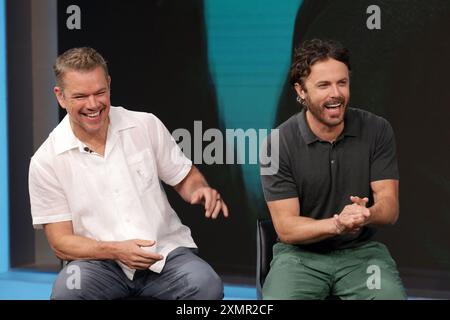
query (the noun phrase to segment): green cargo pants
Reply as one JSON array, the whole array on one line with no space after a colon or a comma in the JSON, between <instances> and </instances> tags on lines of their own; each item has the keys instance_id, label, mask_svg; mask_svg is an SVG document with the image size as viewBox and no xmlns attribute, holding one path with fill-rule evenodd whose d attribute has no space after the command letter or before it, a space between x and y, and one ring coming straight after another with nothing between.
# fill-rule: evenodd
<instances>
[{"instance_id":1,"label":"green cargo pants","mask_svg":"<svg viewBox=\"0 0 450 320\"><path fill-rule=\"evenodd\" d=\"M406 295L394 261L386 247L378 242L372 241L354 248L337 250L326 253L317 253L303 250L296 246L278 243L273 248L273 257L270 270L263 287L263 299L324 299L329 296L335 296L341 299L406 299Z\"/></svg>"}]
</instances>

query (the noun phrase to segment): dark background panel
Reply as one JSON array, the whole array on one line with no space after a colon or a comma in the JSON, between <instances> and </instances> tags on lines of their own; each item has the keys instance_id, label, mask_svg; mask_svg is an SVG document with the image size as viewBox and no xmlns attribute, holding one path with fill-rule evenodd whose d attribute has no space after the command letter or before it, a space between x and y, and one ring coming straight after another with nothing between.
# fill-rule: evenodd
<instances>
[{"instance_id":1,"label":"dark background panel","mask_svg":"<svg viewBox=\"0 0 450 320\"><path fill-rule=\"evenodd\" d=\"M8 52L8 68L7 72L8 90L8 126L9 148L8 152L9 158L9 199L10 249L10 265L15 266L32 264L35 258L34 245L34 234L32 228L28 190L28 174L29 160L33 152L33 113L31 108L33 104L32 89L32 62L30 10L30 0L6 1L6 13L7 19L6 24L8 32L7 42Z\"/></svg>"}]
</instances>

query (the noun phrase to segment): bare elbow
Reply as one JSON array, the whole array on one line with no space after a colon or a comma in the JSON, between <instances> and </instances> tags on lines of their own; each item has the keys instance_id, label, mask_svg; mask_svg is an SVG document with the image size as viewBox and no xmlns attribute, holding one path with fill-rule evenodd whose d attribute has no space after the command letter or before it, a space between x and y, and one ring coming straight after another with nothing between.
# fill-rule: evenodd
<instances>
[{"instance_id":1,"label":"bare elbow","mask_svg":"<svg viewBox=\"0 0 450 320\"><path fill-rule=\"evenodd\" d=\"M63 260L70 260L70 258L66 255L59 251L54 251L55 254L58 259Z\"/></svg>"},{"instance_id":2,"label":"bare elbow","mask_svg":"<svg viewBox=\"0 0 450 320\"><path fill-rule=\"evenodd\" d=\"M71 221L64 221L62 222L52 223L44 225L44 229L49 245L56 257L62 260L68 260L70 257L67 251L71 251L73 247L77 242L72 239L73 233L73 229Z\"/></svg>"},{"instance_id":3,"label":"bare elbow","mask_svg":"<svg viewBox=\"0 0 450 320\"><path fill-rule=\"evenodd\" d=\"M66 256L59 252L54 251L54 252L56 256L59 260L68 260Z\"/></svg>"},{"instance_id":4,"label":"bare elbow","mask_svg":"<svg viewBox=\"0 0 450 320\"><path fill-rule=\"evenodd\" d=\"M57 245L55 245L51 244L50 246L53 252L58 259L63 260L67 260L67 256L59 249Z\"/></svg>"},{"instance_id":5,"label":"bare elbow","mask_svg":"<svg viewBox=\"0 0 450 320\"><path fill-rule=\"evenodd\" d=\"M291 221L283 221L275 225L275 228L279 239L281 243L292 245L292 244L296 244L298 241L297 231L293 230L292 225L293 224L289 222Z\"/></svg>"},{"instance_id":6,"label":"bare elbow","mask_svg":"<svg viewBox=\"0 0 450 320\"><path fill-rule=\"evenodd\" d=\"M295 243L293 237L289 233L285 232L278 232L279 239L282 243L287 244L293 244Z\"/></svg>"},{"instance_id":7,"label":"bare elbow","mask_svg":"<svg viewBox=\"0 0 450 320\"><path fill-rule=\"evenodd\" d=\"M60 236L56 237L50 237L48 238L50 247L57 258L61 260L70 260L70 256L67 253L67 249L69 244L67 244L65 240L66 236Z\"/></svg>"},{"instance_id":8,"label":"bare elbow","mask_svg":"<svg viewBox=\"0 0 450 320\"><path fill-rule=\"evenodd\" d=\"M280 241L285 244L291 245L295 244L292 240L291 238L280 238Z\"/></svg>"},{"instance_id":9,"label":"bare elbow","mask_svg":"<svg viewBox=\"0 0 450 320\"><path fill-rule=\"evenodd\" d=\"M391 218L388 224L392 226L396 224L399 218L399 214L400 210L398 203L397 203L394 208Z\"/></svg>"},{"instance_id":10,"label":"bare elbow","mask_svg":"<svg viewBox=\"0 0 450 320\"><path fill-rule=\"evenodd\" d=\"M388 224L392 226L396 224L399 218L399 215L398 210L393 216L388 223Z\"/></svg>"}]
</instances>

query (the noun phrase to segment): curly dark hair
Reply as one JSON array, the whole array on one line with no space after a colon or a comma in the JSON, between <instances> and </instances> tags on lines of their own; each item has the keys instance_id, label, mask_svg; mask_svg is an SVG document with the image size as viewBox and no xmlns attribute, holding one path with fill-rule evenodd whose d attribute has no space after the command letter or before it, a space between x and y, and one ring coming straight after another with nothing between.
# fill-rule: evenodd
<instances>
[{"instance_id":1,"label":"curly dark hair","mask_svg":"<svg viewBox=\"0 0 450 320\"><path fill-rule=\"evenodd\" d=\"M348 67L349 71L351 70L349 58L349 51L338 42L333 40L312 39L306 41L296 49L290 71L290 82L293 86L298 82L304 89L304 79L308 77L311 72L312 65L319 61L323 61L331 58L343 63Z\"/></svg>"}]
</instances>

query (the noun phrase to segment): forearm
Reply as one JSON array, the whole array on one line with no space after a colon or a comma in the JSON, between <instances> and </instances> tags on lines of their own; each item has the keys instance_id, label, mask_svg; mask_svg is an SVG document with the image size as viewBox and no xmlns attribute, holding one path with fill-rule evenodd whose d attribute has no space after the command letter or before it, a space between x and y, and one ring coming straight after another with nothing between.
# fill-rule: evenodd
<instances>
[{"instance_id":1,"label":"forearm","mask_svg":"<svg viewBox=\"0 0 450 320\"><path fill-rule=\"evenodd\" d=\"M198 189L204 187L208 187L208 184L206 180L200 172L195 166L192 166L191 170L182 182L175 186L175 189L185 201L190 203L192 198L192 194Z\"/></svg>"},{"instance_id":2,"label":"forearm","mask_svg":"<svg viewBox=\"0 0 450 320\"><path fill-rule=\"evenodd\" d=\"M378 199L374 205L369 208L370 216L366 224L383 225L393 225L397 221L399 214L399 205L397 199L394 197L383 197L385 198Z\"/></svg>"},{"instance_id":3,"label":"forearm","mask_svg":"<svg viewBox=\"0 0 450 320\"><path fill-rule=\"evenodd\" d=\"M59 240L55 242L52 248L58 258L65 260L112 260L116 259L116 242L97 241L86 237L75 235L62 235Z\"/></svg>"},{"instance_id":4,"label":"forearm","mask_svg":"<svg viewBox=\"0 0 450 320\"><path fill-rule=\"evenodd\" d=\"M311 244L329 238L338 234L334 218L330 218L318 220L301 216L286 217L280 224L278 233L281 241L290 244Z\"/></svg>"}]
</instances>

